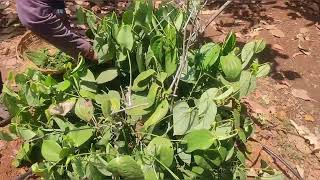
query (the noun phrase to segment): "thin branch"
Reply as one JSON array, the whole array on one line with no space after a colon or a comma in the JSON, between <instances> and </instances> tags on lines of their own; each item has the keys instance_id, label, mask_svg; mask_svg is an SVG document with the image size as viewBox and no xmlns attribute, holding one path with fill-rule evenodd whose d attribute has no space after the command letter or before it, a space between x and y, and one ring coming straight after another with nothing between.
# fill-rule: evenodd
<instances>
[{"instance_id":1,"label":"thin branch","mask_svg":"<svg viewBox=\"0 0 320 180\"><path fill-rule=\"evenodd\" d=\"M226 1L224 5L220 7L216 13L210 18L200 30L199 33L202 34L209 25L218 17L231 2L233 2L233 0L230 0Z\"/></svg>"},{"instance_id":2,"label":"thin branch","mask_svg":"<svg viewBox=\"0 0 320 180\"><path fill-rule=\"evenodd\" d=\"M293 169L289 163L284 160L284 159L280 157L274 152L269 148L258 141L255 139L251 138L249 139L261 145L263 150L268 154L274 158L278 160L286 166L299 180L303 180L303 179L300 175L298 171Z\"/></svg>"}]
</instances>

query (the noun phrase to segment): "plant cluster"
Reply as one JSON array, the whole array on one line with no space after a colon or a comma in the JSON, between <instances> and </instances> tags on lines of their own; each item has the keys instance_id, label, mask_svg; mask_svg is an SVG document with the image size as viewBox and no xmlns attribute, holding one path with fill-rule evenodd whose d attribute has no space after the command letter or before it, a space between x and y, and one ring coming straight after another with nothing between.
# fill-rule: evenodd
<instances>
[{"instance_id":1,"label":"plant cluster","mask_svg":"<svg viewBox=\"0 0 320 180\"><path fill-rule=\"evenodd\" d=\"M49 49L43 48L45 49L40 49L36 51L28 51L24 53L24 56L30 60L37 66L41 68L56 70L64 70L71 67L72 66L73 58L60 51L58 51L54 53L53 54L49 52Z\"/></svg>"},{"instance_id":2,"label":"plant cluster","mask_svg":"<svg viewBox=\"0 0 320 180\"><path fill-rule=\"evenodd\" d=\"M186 53L187 63L179 70L184 51L184 31L191 13L169 4L162 4L158 10L145 1L136 1L120 18L113 14L100 19L88 11L77 11L78 17L90 27L89 36L93 38L94 46L102 64L89 68L80 56L77 67L65 73L61 79L32 70L16 75L15 81L19 88L18 92L11 91L8 85L4 87L2 99L12 116L12 122L9 128L12 134L1 134L8 139L12 139L14 134L25 140L13 163L17 166L26 163L31 165L33 172L46 179L151 179L246 179L245 157L247 153L245 143L253 131L252 121L244 115L239 99L253 91L256 85L256 78L266 76L270 68L268 64L259 64L255 55L265 49L265 41L255 40L246 44L242 50L237 47L235 33L230 33L222 44L212 42L199 46L195 44ZM180 83L175 94L173 84L176 74L181 74ZM112 61L115 67L106 69L103 62Z\"/></svg>"}]
</instances>

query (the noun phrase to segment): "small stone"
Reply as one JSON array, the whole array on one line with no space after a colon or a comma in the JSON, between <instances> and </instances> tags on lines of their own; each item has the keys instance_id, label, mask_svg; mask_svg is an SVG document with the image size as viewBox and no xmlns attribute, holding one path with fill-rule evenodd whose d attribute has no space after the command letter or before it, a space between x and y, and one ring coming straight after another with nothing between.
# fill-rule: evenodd
<instances>
[{"instance_id":1,"label":"small stone","mask_svg":"<svg viewBox=\"0 0 320 180\"><path fill-rule=\"evenodd\" d=\"M306 121L313 122L315 121L314 117L308 114L307 113L304 117L305 122Z\"/></svg>"},{"instance_id":2,"label":"small stone","mask_svg":"<svg viewBox=\"0 0 320 180\"><path fill-rule=\"evenodd\" d=\"M8 48L4 48L1 53L3 55L8 55L10 53L10 49Z\"/></svg>"},{"instance_id":3,"label":"small stone","mask_svg":"<svg viewBox=\"0 0 320 180\"><path fill-rule=\"evenodd\" d=\"M286 120L287 118L287 113L284 111L279 111L276 115L277 118L281 120Z\"/></svg>"}]
</instances>

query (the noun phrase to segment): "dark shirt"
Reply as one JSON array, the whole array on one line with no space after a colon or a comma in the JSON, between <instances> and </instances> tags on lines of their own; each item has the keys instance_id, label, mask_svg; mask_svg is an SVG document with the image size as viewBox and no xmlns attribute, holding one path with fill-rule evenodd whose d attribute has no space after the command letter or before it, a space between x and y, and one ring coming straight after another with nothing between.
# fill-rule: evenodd
<instances>
[{"instance_id":1,"label":"dark shirt","mask_svg":"<svg viewBox=\"0 0 320 180\"><path fill-rule=\"evenodd\" d=\"M22 24L36 34L49 42L55 46L59 49L65 52L75 58L80 54L87 56L91 48L91 44L87 40L70 30L62 20L55 13L57 9L64 8L64 0L16 0L17 13Z\"/></svg>"}]
</instances>

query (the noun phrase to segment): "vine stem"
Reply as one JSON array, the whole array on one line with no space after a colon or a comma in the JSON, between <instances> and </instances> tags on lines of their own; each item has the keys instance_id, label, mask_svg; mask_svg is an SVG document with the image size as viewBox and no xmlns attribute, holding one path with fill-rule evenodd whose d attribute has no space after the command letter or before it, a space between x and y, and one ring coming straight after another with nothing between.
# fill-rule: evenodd
<instances>
[{"instance_id":1,"label":"vine stem","mask_svg":"<svg viewBox=\"0 0 320 180\"><path fill-rule=\"evenodd\" d=\"M129 63L130 77L130 84L128 88L128 106L130 107L132 105L131 102L131 97L132 93L131 89L132 85L132 65L130 55L128 50L127 52Z\"/></svg>"}]
</instances>

